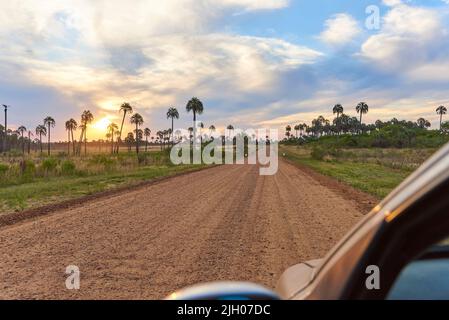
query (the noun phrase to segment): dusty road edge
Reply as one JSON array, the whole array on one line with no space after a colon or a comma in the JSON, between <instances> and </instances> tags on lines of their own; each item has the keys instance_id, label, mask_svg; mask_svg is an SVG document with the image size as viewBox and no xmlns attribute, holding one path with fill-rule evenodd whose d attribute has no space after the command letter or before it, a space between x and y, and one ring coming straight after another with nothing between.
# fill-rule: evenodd
<instances>
[{"instance_id":1,"label":"dusty road edge","mask_svg":"<svg viewBox=\"0 0 449 320\"><path fill-rule=\"evenodd\" d=\"M29 209L19 212L8 213L0 216L0 228L6 227L20 222L49 214L59 210L78 207L84 205L89 202L102 198L106 198L131 191L137 190L146 187L181 176L200 171L211 169L216 167L219 165L213 165L200 168L198 168L191 170L149 180L130 185L114 188L110 190L100 192L80 197L63 201L57 203L35 208Z\"/></svg>"},{"instance_id":2,"label":"dusty road edge","mask_svg":"<svg viewBox=\"0 0 449 320\"><path fill-rule=\"evenodd\" d=\"M281 160L294 166L318 182L325 187L330 189L345 199L349 201L355 202L358 209L365 215L369 213L381 200L367 193L357 189L347 184L332 177L324 175L305 165L297 163L293 161L284 158Z\"/></svg>"}]
</instances>

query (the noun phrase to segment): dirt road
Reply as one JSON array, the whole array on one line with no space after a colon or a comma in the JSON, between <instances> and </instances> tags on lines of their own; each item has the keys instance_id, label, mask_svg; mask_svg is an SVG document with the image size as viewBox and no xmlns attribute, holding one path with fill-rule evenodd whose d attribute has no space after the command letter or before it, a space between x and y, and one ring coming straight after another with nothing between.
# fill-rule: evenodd
<instances>
[{"instance_id":1,"label":"dirt road","mask_svg":"<svg viewBox=\"0 0 449 320\"><path fill-rule=\"evenodd\" d=\"M356 198L341 186L330 187L309 173L282 161L276 176L259 176L257 166L222 166L166 180L153 185L116 195L97 199L78 206L0 228L0 299L21 298L117 298L121 299L162 298L172 291L195 283L217 280L247 280L273 287L283 271L290 266L302 261L322 257L362 215L362 209ZM79 266L81 274L81 290L67 290L65 268L69 265Z\"/></svg>"}]
</instances>

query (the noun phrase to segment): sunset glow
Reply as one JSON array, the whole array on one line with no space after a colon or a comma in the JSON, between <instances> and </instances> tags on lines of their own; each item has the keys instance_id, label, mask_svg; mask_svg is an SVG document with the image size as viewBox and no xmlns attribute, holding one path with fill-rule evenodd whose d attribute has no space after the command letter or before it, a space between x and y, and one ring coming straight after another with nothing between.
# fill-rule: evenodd
<instances>
[{"instance_id":1,"label":"sunset glow","mask_svg":"<svg viewBox=\"0 0 449 320\"><path fill-rule=\"evenodd\" d=\"M96 129L99 133L106 133L108 125L112 122L106 117L105 117L95 122L92 126L92 128Z\"/></svg>"}]
</instances>

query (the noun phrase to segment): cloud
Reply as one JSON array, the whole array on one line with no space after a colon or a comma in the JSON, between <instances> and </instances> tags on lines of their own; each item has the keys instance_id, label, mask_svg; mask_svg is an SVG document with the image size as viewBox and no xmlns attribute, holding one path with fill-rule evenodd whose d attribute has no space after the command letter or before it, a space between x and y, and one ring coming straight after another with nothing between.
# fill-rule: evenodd
<instances>
[{"instance_id":1,"label":"cloud","mask_svg":"<svg viewBox=\"0 0 449 320\"><path fill-rule=\"evenodd\" d=\"M271 73L278 69L295 67L312 61L319 56L319 52L277 39L250 37L221 33L210 33L207 24L228 9L262 10L282 8L289 4L287 0L206 0L202 1L190 0L177 1L171 0L156 2L133 0L125 2L106 1L68 0L54 1L50 0L36 8L34 1L4 2L0 5L0 24L3 28L0 32L4 62L21 65L28 76L48 81L54 85L66 87L70 90L92 88L105 82L117 83L121 73L141 77L130 82L147 82L153 88L173 87L190 88L200 83L203 79L212 78L216 81L226 80L239 83L241 90L262 88L269 83ZM165 80L164 85L159 82L153 86L154 79ZM229 71L223 69L224 64L230 66Z\"/></svg>"},{"instance_id":2,"label":"cloud","mask_svg":"<svg viewBox=\"0 0 449 320\"><path fill-rule=\"evenodd\" d=\"M346 44L350 42L361 33L361 31L357 21L349 14L340 13L335 15L329 19L325 23L325 30L320 34L319 38L327 44L334 46L338 46Z\"/></svg>"},{"instance_id":3,"label":"cloud","mask_svg":"<svg viewBox=\"0 0 449 320\"><path fill-rule=\"evenodd\" d=\"M211 1L215 4L220 4L226 6L237 7L241 7L248 11L261 10L268 10L286 8L289 4L290 0L217 0L215 1Z\"/></svg>"},{"instance_id":4,"label":"cloud","mask_svg":"<svg viewBox=\"0 0 449 320\"><path fill-rule=\"evenodd\" d=\"M396 6L402 4L402 1L400 0L384 0L382 1L384 5L389 6Z\"/></svg>"},{"instance_id":5,"label":"cloud","mask_svg":"<svg viewBox=\"0 0 449 320\"><path fill-rule=\"evenodd\" d=\"M390 72L396 72L416 80L429 80L432 72L438 69L438 65L443 71L449 65L449 56L446 54L449 49L449 34L442 15L438 11L428 8L410 6L402 4L392 8L383 19L383 26L379 33L370 37L362 44L360 56L366 59L372 63L378 68ZM444 80L448 78L438 76L433 79L439 79Z\"/></svg>"},{"instance_id":6,"label":"cloud","mask_svg":"<svg viewBox=\"0 0 449 320\"><path fill-rule=\"evenodd\" d=\"M359 42L365 37L353 16L341 13L327 20L319 39L333 47L345 47L325 54L316 49L275 37L262 37L228 32L228 18L236 13L255 14L260 10L277 10L289 5L289 1L215 0L178 0L154 1L132 0L126 2L99 0L48 0L36 7L35 1L4 1L0 3L0 68L3 81L0 90L3 98L27 112L33 109L31 122L53 111L60 123L88 108L97 116L118 116L117 106L124 101L130 101L145 118L145 125L153 129L164 129L166 107L173 105L179 107L182 117L176 124L185 127L190 124L191 117L183 114L185 103L193 95L200 96L208 110L200 117L206 124L220 127L231 123L242 127L260 125L280 126L298 121L309 121L321 113L331 119L331 106L337 102L343 103L349 114L353 114L356 103L366 99L372 107L367 119L414 116L432 104L447 104L448 37L442 14L430 8L414 7L391 0L380 31ZM65 136L63 126L55 131L62 140ZM353 51L355 44L361 44L360 52L354 56ZM20 122L11 114L12 123ZM431 107L429 117L435 112Z\"/></svg>"},{"instance_id":7,"label":"cloud","mask_svg":"<svg viewBox=\"0 0 449 320\"><path fill-rule=\"evenodd\" d=\"M93 111L114 110L126 99L149 116L170 105L182 107L193 94L199 96L225 111L237 107L236 103L274 94L282 74L293 71L313 63L323 55L318 51L283 40L211 31L217 27L212 25L214 20L233 11L244 10L248 11L277 9L288 5L288 1L212 0L198 1L194 0L153 2L133 0L127 2L50 0L38 7L31 1L1 3L0 35L2 54L0 58L0 69L6 77L37 86L42 84L57 91L80 109L88 107Z\"/></svg>"}]
</instances>

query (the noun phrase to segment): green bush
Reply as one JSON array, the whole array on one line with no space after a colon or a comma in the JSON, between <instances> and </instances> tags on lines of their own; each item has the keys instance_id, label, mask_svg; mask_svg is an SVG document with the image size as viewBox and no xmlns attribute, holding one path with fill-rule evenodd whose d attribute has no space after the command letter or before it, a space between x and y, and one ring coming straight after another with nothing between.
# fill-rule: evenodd
<instances>
[{"instance_id":1,"label":"green bush","mask_svg":"<svg viewBox=\"0 0 449 320\"><path fill-rule=\"evenodd\" d=\"M319 147L314 147L311 153L311 157L316 160L323 160L324 158L327 154L325 150L323 148Z\"/></svg>"},{"instance_id":2,"label":"green bush","mask_svg":"<svg viewBox=\"0 0 449 320\"><path fill-rule=\"evenodd\" d=\"M112 167L116 164L116 160L112 157L108 155L104 155L100 154L100 155L93 155L89 162L92 164L101 165L108 169Z\"/></svg>"},{"instance_id":3,"label":"green bush","mask_svg":"<svg viewBox=\"0 0 449 320\"><path fill-rule=\"evenodd\" d=\"M390 124L378 129L374 130L368 133L353 135L349 134L324 136L320 137L304 137L305 144L315 147L320 147L325 149L332 148L396 148L400 149L407 148L438 148L449 142L449 134L444 134L437 130L429 130L397 124Z\"/></svg>"},{"instance_id":4,"label":"green bush","mask_svg":"<svg viewBox=\"0 0 449 320\"><path fill-rule=\"evenodd\" d=\"M53 172L54 172L58 164L58 160L54 158L47 158L43 160L41 166L42 170L46 172L46 173Z\"/></svg>"},{"instance_id":5,"label":"green bush","mask_svg":"<svg viewBox=\"0 0 449 320\"><path fill-rule=\"evenodd\" d=\"M151 160L150 155L147 153L139 153L137 157L139 166L140 165L146 165L150 164Z\"/></svg>"},{"instance_id":6,"label":"green bush","mask_svg":"<svg viewBox=\"0 0 449 320\"><path fill-rule=\"evenodd\" d=\"M74 162L70 160L64 160L61 164L61 173L64 175L72 175L76 173L76 166Z\"/></svg>"},{"instance_id":7,"label":"green bush","mask_svg":"<svg viewBox=\"0 0 449 320\"><path fill-rule=\"evenodd\" d=\"M9 169L9 165L0 163L0 175L4 175L8 170Z\"/></svg>"},{"instance_id":8,"label":"green bush","mask_svg":"<svg viewBox=\"0 0 449 320\"><path fill-rule=\"evenodd\" d=\"M34 161L30 160L23 160L20 165L21 169L21 173L23 176L31 178L34 177L36 169L36 165L35 165Z\"/></svg>"}]
</instances>

